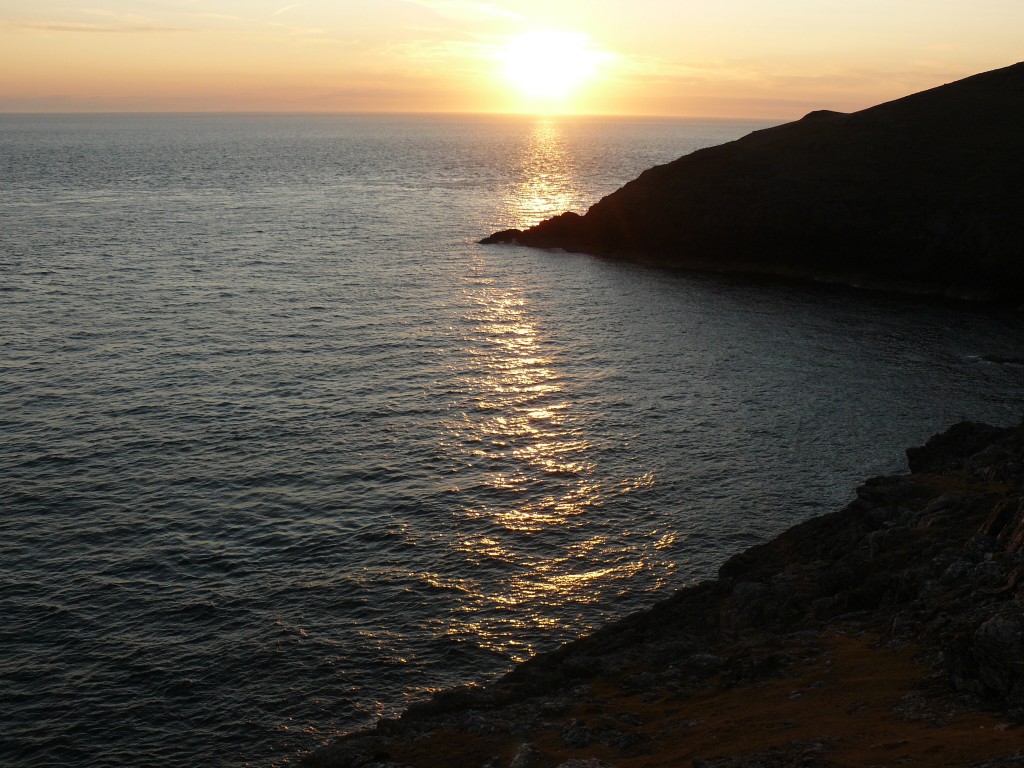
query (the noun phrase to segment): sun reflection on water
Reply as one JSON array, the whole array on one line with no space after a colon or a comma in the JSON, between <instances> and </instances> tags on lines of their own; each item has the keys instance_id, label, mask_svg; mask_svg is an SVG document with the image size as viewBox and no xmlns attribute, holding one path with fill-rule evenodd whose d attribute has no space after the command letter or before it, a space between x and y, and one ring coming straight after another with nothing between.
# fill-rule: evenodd
<instances>
[{"instance_id":1,"label":"sun reflection on water","mask_svg":"<svg viewBox=\"0 0 1024 768\"><path fill-rule=\"evenodd\" d=\"M488 485L504 500L510 493L522 495L522 500L511 509L495 510L487 506L471 509L471 516L482 516L510 530L534 533L552 525L563 525L570 516L580 513L589 494L568 491L557 498L549 494L534 499L538 475L556 475L571 479L584 477L594 467L586 455L589 444L568 416L572 406L566 395L564 377L555 370L552 359L544 354L543 341L524 299L512 291L503 293L493 286L486 286L474 293L467 316L469 327L467 350L477 364L462 376L472 408L450 424L460 446L469 447L472 458L488 463Z\"/></svg>"},{"instance_id":2,"label":"sun reflection on water","mask_svg":"<svg viewBox=\"0 0 1024 768\"><path fill-rule=\"evenodd\" d=\"M533 225L542 220L569 210L577 210L587 205L578 178L578 170L572 155L567 148L564 133L566 124L558 119L548 118L538 120L533 126L522 154L520 175L507 196L507 207L506 218L510 226L522 229Z\"/></svg>"},{"instance_id":3,"label":"sun reflection on water","mask_svg":"<svg viewBox=\"0 0 1024 768\"><path fill-rule=\"evenodd\" d=\"M482 260L464 277L461 333L467 366L454 373L449 386L455 396L446 428L448 439L444 447L453 464L460 518L450 540L452 555L461 558L464 576L453 587L463 594L459 609L443 630L445 636L519 658L531 655L533 647L520 630L556 630L570 627L579 614L579 605L600 600L600 588L629 578L650 565L644 546L628 547L594 534L596 521L587 514L602 509L609 499L652 486L652 474L611 482L601 478L596 461L600 446L574 411L575 383L524 289L511 279L498 282L488 276Z\"/></svg>"},{"instance_id":4,"label":"sun reflection on water","mask_svg":"<svg viewBox=\"0 0 1024 768\"><path fill-rule=\"evenodd\" d=\"M453 296L454 320L462 360L444 384L450 397L443 450L450 467L451 496L458 508L445 555L449 560L445 589L456 598L452 611L435 628L448 641L483 648L520 660L532 654L539 638L564 638L590 628L610 595L632 595L633 583L661 584L673 571L670 534L648 530L638 515L644 508L642 493L654 486L654 474L640 469L635 476L610 476L601 459L620 448L623 435L603 433L593 418L600 405L586 399L586 370L573 365L571 355L552 334L546 317L535 303L537 286L525 286L516 270L503 265L511 253L475 255L467 265ZM563 120L541 119L529 127L518 164L519 172L496 216L503 224L522 228L567 210L581 211L586 203ZM620 455L611 464L622 466Z\"/></svg>"}]
</instances>

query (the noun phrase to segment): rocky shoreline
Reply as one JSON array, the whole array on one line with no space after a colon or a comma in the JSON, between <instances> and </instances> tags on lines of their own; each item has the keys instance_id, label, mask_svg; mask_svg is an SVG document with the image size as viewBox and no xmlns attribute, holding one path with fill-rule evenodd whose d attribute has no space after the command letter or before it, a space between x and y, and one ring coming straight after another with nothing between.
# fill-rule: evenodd
<instances>
[{"instance_id":1,"label":"rocky shoreline","mask_svg":"<svg viewBox=\"0 0 1024 768\"><path fill-rule=\"evenodd\" d=\"M714 768L756 768L774 766L907 765L992 767L1024 764L1019 724L1024 722L1024 427L1000 428L965 422L908 451L910 474L868 479L845 509L807 521L724 562L716 579L681 590L667 600L522 664L492 684L443 691L401 715L319 749L301 760L306 768L590 768L693 765Z\"/></svg>"}]
</instances>

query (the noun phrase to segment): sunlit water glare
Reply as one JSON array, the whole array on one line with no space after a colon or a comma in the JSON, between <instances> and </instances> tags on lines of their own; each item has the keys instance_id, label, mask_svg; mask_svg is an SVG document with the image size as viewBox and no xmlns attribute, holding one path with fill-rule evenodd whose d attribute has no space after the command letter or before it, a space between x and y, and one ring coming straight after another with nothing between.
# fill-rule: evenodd
<instances>
[{"instance_id":1,"label":"sunlit water glare","mask_svg":"<svg viewBox=\"0 0 1024 768\"><path fill-rule=\"evenodd\" d=\"M343 117L6 117L0 117L0 485L0 643L1 764L8 765L144 766L271 765L439 687L483 678L709 574L729 553L845 501L863 476L904 468L903 450L963 417L1012 424L1020 419L1024 368L983 363L980 354L1022 357L1021 315L874 295L672 274L581 256L474 244L485 233L587 206L649 166L760 127L742 122Z\"/></svg>"}]
</instances>

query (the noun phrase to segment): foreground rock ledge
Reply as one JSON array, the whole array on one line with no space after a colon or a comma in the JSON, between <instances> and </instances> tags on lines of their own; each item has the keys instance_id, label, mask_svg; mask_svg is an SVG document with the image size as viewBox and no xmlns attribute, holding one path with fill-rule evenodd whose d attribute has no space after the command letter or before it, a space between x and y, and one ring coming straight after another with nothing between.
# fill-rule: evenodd
<instances>
[{"instance_id":1,"label":"foreground rock ledge","mask_svg":"<svg viewBox=\"0 0 1024 768\"><path fill-rule=\"evenodd\" d=\"M1024 298L1024 159L1020 137L1024 128L1024 62L853 113L814 111L799 121L755 132L739 140L697 152L649 170L591 207L584 217L568 212L527 229L499 231L481 241L563 249L677 268L790 276L895 290L979 299Z\"/></svg>"},{"instance_id":2,"label":"foreground rock ledge","mask_svg":"<svg viewBox=\"0 0 1024 768\"><path fill-rule=\"evenodd\" d=\"M1024 430L963 423L907 452L911 474L868 479L846 509L807 521L724 562L717 579L686 588L661 603L521 665L492 684L445 691L374 728L351 735L302 759L309 768L391 767L589 768L641 766L860 766L864 765L993 766L1024 765L1020 724L1024 716Z\"/></svg>"}]
</instances>

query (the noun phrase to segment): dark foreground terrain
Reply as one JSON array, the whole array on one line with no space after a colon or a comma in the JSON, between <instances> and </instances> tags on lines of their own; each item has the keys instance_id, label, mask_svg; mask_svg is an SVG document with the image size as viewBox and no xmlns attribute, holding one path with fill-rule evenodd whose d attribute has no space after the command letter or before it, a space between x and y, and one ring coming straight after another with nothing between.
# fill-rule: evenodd
<instances>
[{"instance_id":1,"label":"dark foreground terrain","mask_svg":"<svg viewBox=\"0 0 1024 768\"><path fill-rule=\"evenodd\" d=\"M963 422L908 453L910 474L869 479L846 509L807 521L726 561L717 579L681 590L665 601L552 652L535 657L492 684L445 691L370 730L354 734L305 758L306 767L523 768L592 768L640 766L700 766L718 768L861 766L1024 766L1024 590L1024 427L1003 429Z\"/></svg>"},{"instance_id":2,"label":"dark foreground terrain","mask_svg":"<svg viewBox=\"0 0 1024 768\"><path fill-rule=\"evenodd\" d=\"M1024 62L853 113L814 111L799 121L755 132L739 140L697 152L649 170L592 206L584 216L567 212L528 229L496 232L481 243L511 242L626 259L675 268L784 275L915 292L984 299L1024 297L1024 158L1020 138L1024 133Z\"/></svg>"}]
</instances>

